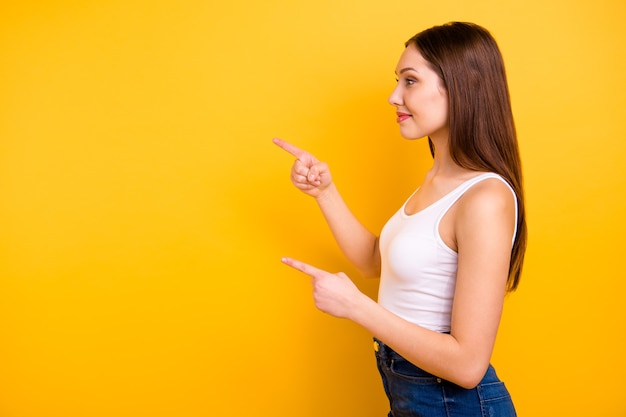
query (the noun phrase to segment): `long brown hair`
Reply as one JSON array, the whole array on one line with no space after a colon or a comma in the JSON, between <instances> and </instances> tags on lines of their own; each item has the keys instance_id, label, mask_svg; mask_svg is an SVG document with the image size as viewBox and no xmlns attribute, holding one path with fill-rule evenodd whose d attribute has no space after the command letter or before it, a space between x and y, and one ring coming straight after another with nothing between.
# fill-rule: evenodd
<instances>
[{"instance_id":1,"label":"long brown hair","mask_svg":"<svg viewBox=\"0 0 626 417\"><path fill-rule=\"evenodd\" d=\"M518 205L517 232L512 249L507 290L512 291L518 287L526 247L527 235L522 174L517 138L510 102L510 98L502 56L495 40L487 30L473 23L452 22L447 24L433 27L419 33L406 42L406 46L414 45L439 75L448 94L449 108L449 146L452 159L460 166L471 170L494 172L506 179L515 192ZM435 152L432 142L429 140L431 154Z\"/></svg>"}]
</instances>

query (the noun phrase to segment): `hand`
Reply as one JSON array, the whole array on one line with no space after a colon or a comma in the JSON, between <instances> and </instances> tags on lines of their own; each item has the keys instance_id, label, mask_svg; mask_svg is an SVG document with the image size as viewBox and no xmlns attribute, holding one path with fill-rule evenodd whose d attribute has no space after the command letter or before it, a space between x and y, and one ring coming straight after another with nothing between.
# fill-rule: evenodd
<instances>
[{"instance_id":1,"label":"hand","mask_svg":"<svg viewBox=\"0 0 626 417\"><path fill-rule=\"evenodd\" d=\"M297 158L292 167L291 174L291 181L296 187L306 194L316 198L332 183L331 175L327 164L318 160L311 154L289 143L275 137L273 141L276 145Z\"/></svg>"},{"instance_id":2,"label":"hand","mask_svg":"<svg viewBox=\"0 0 626 417\"><path fill-rule=\"evenodd\" d=\"M336 274L332 274L295 259L287 258L282 258L282 262L289 266L310 276L312 280L314 301L317 308L322 311L333 316L341 318L351 318L350 314L354 312L359 298L364 296L347 275L341 272Z\"/></svg>"}]
</instances>

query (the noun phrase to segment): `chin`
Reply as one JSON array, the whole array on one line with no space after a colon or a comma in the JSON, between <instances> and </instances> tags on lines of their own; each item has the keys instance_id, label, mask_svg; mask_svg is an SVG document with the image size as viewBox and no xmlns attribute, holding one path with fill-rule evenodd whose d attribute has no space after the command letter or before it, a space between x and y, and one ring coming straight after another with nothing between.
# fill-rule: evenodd
<instances>
[{"instance_id":1,"label":"chin","mask_svg":"<svg viewBox=\"0 0 626 417\"><path fill-rule=\"evenodd\" d=\"M401 136L405 139L411 141L415 141L423 139L427 139L429 137L426 135L424 136L423 134L422 136L416 135L406 134L402 132L401 131Z\"/></svg>"},{"instance_id":2,"label":"chin","mask_svg":"<svg viewBox=\"0 0 626 417\"><path fill-rule=\"evenodd\" d=\"M428 137L428 134L424 134L424 133L425 132L414 129L402 129L401 125L400 132L401 136L405 139L408 140L418 140L423 139Z\"/></svg>"}]
</instances>

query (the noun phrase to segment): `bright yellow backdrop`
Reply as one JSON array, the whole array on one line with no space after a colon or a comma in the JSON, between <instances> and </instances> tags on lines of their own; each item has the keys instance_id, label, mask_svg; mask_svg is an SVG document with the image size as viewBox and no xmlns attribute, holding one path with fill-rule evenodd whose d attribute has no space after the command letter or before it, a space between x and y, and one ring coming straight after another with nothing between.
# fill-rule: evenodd
<instances>
[{"instance_id":1,"label":"bright yellow backdrop","mask_svg":"<svg viewBox=\"0 0 626 417\"><path fill-rule=\"evenodd\" d=\"M624 384L626 339L623 254L626 205L626 59L626 3L622 0L493 2L486 0L389 3L373 1L286 1L25 0L2 5L0 24L0 417L384 416L388 410L372 356L370 336L351 322L329 318L313 309L308 281L280 264L283 254L298 257L327 269L347 271L374 298L377 282L360 279L339 253L313 203L290 186L288 172L292 159L270 143L277 135L310 150L329 162L346 199L367 225L377 231L412 190L429 163L425 144L402 141L386 98L395 83L393 71L404 41L421 29L452 20L471 20L489 28L501 45L507 65L525 169L529 211L530 243L521 289L508 298L494 361L513 394L520 416L625 416Z\"/></svg>"}]
</instances>

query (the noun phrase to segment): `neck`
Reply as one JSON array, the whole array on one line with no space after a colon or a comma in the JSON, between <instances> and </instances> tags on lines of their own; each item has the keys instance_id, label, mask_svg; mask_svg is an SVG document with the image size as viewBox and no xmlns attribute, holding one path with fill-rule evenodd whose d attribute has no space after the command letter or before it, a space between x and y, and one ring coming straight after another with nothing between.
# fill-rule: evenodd
<instances>
[{"instance_id":1,"label":"neck","mask_svg":"<svg viewBox=\"0 0 626 417\"><path fill-rule=\"evenodd\" d=\"M449 141L447 137L443 138L439 138L434 136L430 138L435 149L433 166L431 170L431 175L444 176L453 175L463 169L454 162L450 154Z\"/></svg>"},{"instance_id":2,"label":"neck","mask_svg":"<svg viewBox=\"0 0 626 417\"><path fill-rule=\"evenodd\" d=\"M449 140L447 136L443 137L431 136L431 140L435 149L434 156L433 166L428 172L426 177L431 180L438 179L443 180L465 178L469 175L473 175L477 172L471 169L465 168L458 165L451 157L449 145Z\"/></svg>"}]
</instances>

